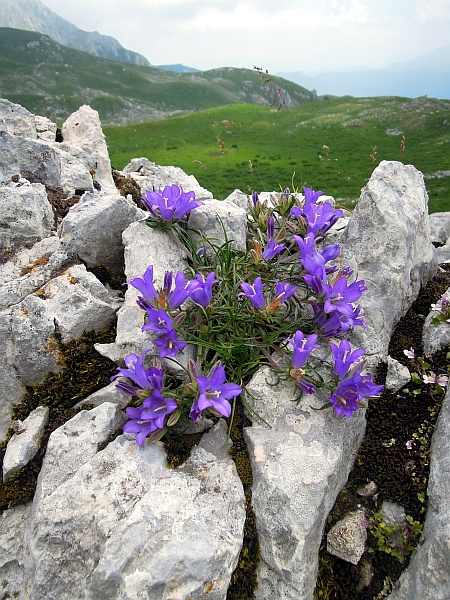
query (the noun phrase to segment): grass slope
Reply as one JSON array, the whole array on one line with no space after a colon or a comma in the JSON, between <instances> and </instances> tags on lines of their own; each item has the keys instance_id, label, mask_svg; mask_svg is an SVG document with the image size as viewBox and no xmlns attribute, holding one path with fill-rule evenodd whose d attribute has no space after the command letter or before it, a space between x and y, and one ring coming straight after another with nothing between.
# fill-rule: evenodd
<instances>
[{"instance_id":1,"label":"grass slope","mask_svg":"<svg viewBox=\"0 0 450 600\"><path fill-rule=\"evenodd\" d=\"M132 65L96 57L86 53L68 48L39 33L8 28L0 28L0 94L9 100L20 104L32 112L57 120L62 120L83 104L89 104L99 112L103 124L116 124L142 121L166 116L182 111L194 111L234 103L270 104L275 98L277 89L281 88L293 104L316 101L316 95L293 83L276 77L269 84L264 82L261 74L247 69L224 68L222 75L215 71L195 74L166 71L152 67Z\"/></svg>"},{"instance_id":2,"label":"grass slope","mask_svg":"<svg viewBox=\"0 0 450 600\"><path fill-rule=\"evenodd\" d=\"M356 199L375 167L383 160L400 160L406 164L412 164L426 175L450 168L450 124L448 120L450 101L424 98L410 99L394 97L357 99L345 97L280 110L247 105L233 105L136 125L104 129L113 165L120 170L134 157L146 156L157 164L178 166L196 177L202 186L210 190L216 198L224 198L238 187L244 192L310 186L342 199ZM450 178L426 180L430 201L430 212L450 210ZM403 134L405 138L403 153L401 149Z\"/></svg>"}]
</instances>

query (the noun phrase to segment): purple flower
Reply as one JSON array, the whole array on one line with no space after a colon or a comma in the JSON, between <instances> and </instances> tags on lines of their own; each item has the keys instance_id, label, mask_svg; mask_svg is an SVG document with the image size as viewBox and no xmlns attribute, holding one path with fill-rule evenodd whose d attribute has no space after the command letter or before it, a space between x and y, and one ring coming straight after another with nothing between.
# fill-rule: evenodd
<instances>
[{"instance_id":1,"label":"purple flower","mask_svg":"<svg viewBox=\"0 0 450 600\"><path fill-rule=\"evenodd\" d=\"M162 371L154 367L149 370L145 369L143 363L144 357L150 350L145 350L139 357L135 354L130 354L125 357L124 361L127 367L126 369L117 367L118 374L111 377L111 381L119 377L125 377L132 380L138 387L134 387L121 382L116 386L127 394L134 395L140 389L148 389L154 391L161 391L163 386L162 375Z\"/></svg>"},{"instance_id":2,"label":"purple flower","mask_svg":"<svg viewBox=\"0 0 450 600\"><path fill-rule=\"evenodd\" d=\"M168 301L169 307L174 309L179 307L190 295L188 288L189 286L189 282L187 282L183 273L179 271L175 277L175 288L173 292L169 295Z\"/></svg>"},{"instance_id":3,"label":"purple flower","mask_svg":"<svg viewBox=\"0 0 450 600\"><path fill-rule=\"evenodd\" d=\"M366 352L362 349L356 349L352 353L350 343L345 339L341 341L339 346L334 343L330 342L330 346L332 350L333 356L335 362L334 367L334 373L341 378L345 377L347 374L351 365L359 360L359 358Z\"/></svg>"},{"instance_id":4,"label":"purple flower","mask_svg":"<svg viewBox=\"0 0 450 600\"><path fill-rule=\"evenodd\" d=\"M256 207L259 202L259 197L257 192L253 192L251 196L252 201L254 209Z\"/></svg>"},{"instance_id":5,"label":"purple flower","mask_svg":"<svg viewBox=\"0 0 450 600\"><path fill-rule=\"evenodd\" d=\"M360 316L361 307L357 306L353 311L351 315L341 314L335 311L326 321L324 315L314 321L319 324L321 328L321 335L324 337L334 337L353 329L356 326L367 327L362 316Z\"/></svg>"},{"instance_id":6,"label":"purple flower","mask_svg":"<svg viewBox=\"0 0 450 600\"><path fill-rule=\"evenodd\" d=\"M152 419L156 424L158 429L164 428L164 422L166 415L175 411L178 407L177 402L171 398L164 398L158 391L144 400L143 405L145 407L150 419Z\"/></svg>"},{"instance_id":7,"label":"purple flower","mask_svg":"<svg viewBox=\"0 0 450 600\"><path fill-rule=\"evenodd\" d=\"M343 414L349 418L358 409L358 403L367 397L375 396L381 393L383 387L373 383L370 375L362 375L360 370L356 370L351 376L341 380L338 385L338 387L329 399L337 415Z\"/></svg>"},{"instance_id":8,"label":"purple flower","mask_svg":"<svg viewBox=\"0 0 450 600\"><path fill-rule=\"evenodd\" d=\"M275 239L274 234L274 218L267 218L267 235L269 242L267 246L265 251L262 253L262 257L267 261L273 259L277 255L282 252L285 248L285 244L278 244Z\"/></svg>"},{"instance_id":9,"label":"purple flower","mask_svg":"<svg viewBox=\"0 0 450 600\"><path fill-rule=\"evenodd\" d=\"M316 205L317 201L319 197L324 192L320 191L315 192L310 188L304 188L305 196L303 209L294 206L291 210L291 214L295 217L304 217L304 208L310 204Z\"/></svg>"},{"instance_id":10,"label":"purple flower","mask_svg":"<svg viewBox=\"0 0 450 600\"><path fill-rule=\"evenodd\" d=\"M246 296L257 310L262 310L266 308L266 302L262 292L263 288L261 277L257 277L252 285L244 282L239 285L244 290L237 295L240 296Z\"/></svg>"},{"instance_id":11,"label":"purple flower","mask_svg":"<svg viewBox=\"0 0 450 600\"><path fill-rule=\"evenodd\" d=\"M293 286L287 282L281 283L276 279L275 281L276 285L275 294L275 300L279 302L279 303L283 303L289 299L297 290L298 286Z\"/></svg>"},{"instance_id":12,"label":"purple flower","mask_svg":"<svg viewBox=\"0 0 450 600\"><path fill-rule=\"evenodd\" d=\"M283 244L278 244L275 239L271 239L268 244L266 248L262 254L262 257L267 261L271 260L285 249L285 245Z\"/></svg>"},{"instance_id":13,"label":"purple flower","mask_svg":"<svg viewBox=\"0 0 450 600\"><path fill-rule=\"evenodd\" d=\"M179 219L184 217L188 212L204 204L199 201L195 201L195 192L183 192L179 186L174 184L156 192L152 192L147 190L142 198L142 201L146 209L155 217L160 218L165 221L170 221L173 219Z\"/></svg>"},{"instance_id":14,"label":"purple flower","mask_svg":"<svg viewBox=\"0 0 450 600\"><path fill-rule=\"evenodd\" d=\"M159 348L158 354L160 358L164 358L168 356L173 358L182 350L186 347L186 343L178 339L176 333L173 329L155 340L154 341L155 346Z\"/></svg>"},{"instance_id":15,"label":"purple flower","mask_svg":"<svg viewBox=\"0 0 450 600\"><path fill-rule=\"evenodd\" d=\"M287 339L286 341L290 343L293 347L293 354L291 364L295 370L304 366L310 354L314 348L319 348L320 346L316 343L318 338L317 334L312 334L306 337L301 330L297 330L293 339Z\"/></svg>"},{"instance_id":16,"label":"purple flower","mask_svg":"<svg viewBox=\"0 0 450 600\"><path fill-rule=\"evenodd\" d=\"M165 310L161 309L158 310L150 305L147 309L147 313L149 321L149 323L143 324L142 331L150 330L155 332L159 334L167 334L173 330L172 320Z\"/></svg>"},{"instance_id":17,"label":"purple flower","mask_svg":"<svg viewBox=\"0 0 450 600\"><path fill-rule=\"evenodd\" d=\"M337 415L344 415L349 419L358 408L357 395L351 390L342 390L338 389L333 395L329 397L329 401L332 405Z\"/></svg>"},{"instance_id":18,"label":"purple flower","mask_svg":"<svg viewBox=\"0 0 450 600\"><path fill-rule=\"evenodd\" d=\"M164 427L164 421L166 416L176 410L178 406L176 402L172 399L163 397L159 392L156 392L144 400L143 406L137 408L129 407L126 409L127 415L130 419L123 427L123 431L127 433L136 433L136 442L140 447L144 442L145 438L151 433Z\"/></svg>"},{"instance_id":19,"label":"purple flower","mask_svg":"<svg viewBox=\"0 0 450 600\"><path fill-rule=\"evenodd\" d=\"M311 203L305 204L302 217L306 220L307 226L307 232L316 235L326 233L336 222L343 215L343 211L339 209L335 211L329 202L324 203L319 205Z\"/></svg>"},{"instance_id":20,"label":"purple flower","mask_svg":"<svg viewBox=\"0 0 450 600\"><path fill-rule=\"evenodd\" d=\"M196 275L196 279L188 281L186 288L190 296L194 302L204 307L208 306L211 302L212 298L212 288L213 284L219 282L215 278L214 271L208 274L205 281L202 275L198 274Z\"/></svg>"},{"instance_id":21,"label":"purple flower","mask_svg":"<svg viewBox=\"0 0 450 600\"><path fill-rule=\"evenodd\" d=\"M326 284L323 286L325 294L324 309L325 313L336 311L342 314L352 315L354 308L351 304L361 297L363 291L367 290L363 280L353 282L349 286L346 277L341 277L334 281L333 286Z\"/></svg>"},{"instance_id":22,"label":"purple flower","mask_svg":"<svg viewBox=\"0 0 450 600\"><path fill-rule=\"evenodd\" d=\"M241 386L233 383L225 383L226 376L224 368L219 360L212 368L207 376L197 376L196 379L200 393L198 399L193 403L190 414L191 418L195 422L202 411L206 409L211 408L221 415L228 418L231 413L231 407L229 400L239 395L242 391Z\"/></svg>"},{"instance_id":23,"label":"purple flower","mask_svg":"<svg viewBox=\"0 0 450 600\"><path fill-rule=\"evenodd\" d=\"M157 293L154 287L153 282L153 267L151 264L146 270L142 277L136 277L131 280L128 284L136 288L141 292L145 299L151 302L157 297Z\"/></svg>"},{"instance_id":24,"label":"purple flower","mask_svg":"<svg viewBox=\"0 0 450 600\"><path fill-rule=\"evenodd\" d=\"M313 291L318 297L324 295L324 286L327 285L327 280L325 268L321 265L317 265L309 274L304 274L303 278L306 283Z\"/></svg>"}]
</instances>

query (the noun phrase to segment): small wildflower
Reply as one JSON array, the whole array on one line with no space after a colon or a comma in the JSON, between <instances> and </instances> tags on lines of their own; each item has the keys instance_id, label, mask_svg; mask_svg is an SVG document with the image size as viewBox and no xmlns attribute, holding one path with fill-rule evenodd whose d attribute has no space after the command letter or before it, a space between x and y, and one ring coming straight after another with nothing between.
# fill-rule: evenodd
<instances>
[{"instance_id":1,"label":"small wildflower","mask_svg":"<svg viewBox=\"0 0 450 600\"><path fill-rule=\"evenodd\" d=\"M411 346L409 350L405 349L404 348L403 352L407 358L411 359L415 359L416 357L415 350Z\"/></svg>"}]
</instances>

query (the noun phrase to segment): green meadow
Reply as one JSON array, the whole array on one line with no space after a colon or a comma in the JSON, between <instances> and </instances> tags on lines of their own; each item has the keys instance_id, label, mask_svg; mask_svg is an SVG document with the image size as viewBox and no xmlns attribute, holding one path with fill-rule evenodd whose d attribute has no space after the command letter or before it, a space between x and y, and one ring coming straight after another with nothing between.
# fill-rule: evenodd
<instances>
[{"instance_id":1,"label":"green meadow","mask_svg":"<svg viewBox=\"0 0 450 600\"><path fill-rule=\"evenodd\" d=\"M201 185L212 192L215 198L222 199L238 188L245 192L296 189L307 186L331 195L350 206L359 198L360 192L376 166L383 160L396 160L413 165L425 175L430 202L429 212L450 211L450 177L427 179L438 171L450 170L450 101L424 97L413 99L395 97L363 98L344 97L314 102L291 108L275 104L272 108L234 104L140 124L104 128L112 165L121 170L132 158L144 156L158 165L174 165L195 176Z\"/></svg>"}]
</instances>

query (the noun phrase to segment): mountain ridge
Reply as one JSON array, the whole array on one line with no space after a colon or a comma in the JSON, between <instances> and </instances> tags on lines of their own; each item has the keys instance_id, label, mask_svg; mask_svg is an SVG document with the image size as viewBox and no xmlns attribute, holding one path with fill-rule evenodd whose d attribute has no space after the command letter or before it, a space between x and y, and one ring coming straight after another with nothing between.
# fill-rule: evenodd
<instances>
[{"instance_id":1,"label":"mountain ridge","mask_svg":"<svg viewBox=\"0 0 450 600\"><path fill-rule=\"evenodd\" d=\"M48 8L39 0L0 0L0 27L7 27L20 30L26 30L48 35L57 42L70 48L87 52L92 55L137 65L150 66L150 62L143 56L133 51L125 49L115 38L95 32L88 32L80 29Z\"/></svg>"},{"instance_id":2,"label":"mountain ridge","mask_svg":"<svg viewBox=\"0 0 450 600\"><path fill-rule=\"evenodd\" d=\"M54 121L63 120L81 105L86 104L97 110L104 125L116 125L158 119L184 112L190 112L230 104L252 104L276 107L281 100L293 106L318 100L315 94L292 82L278 77L269 78L251 70L228 67L204 72L184 73L162 70L155 67L128 64L101 58L62 45L43 34L10 28L0 28L0 95L23 106L34 113L45 116Z\"/></svg>"}]
</instances>

